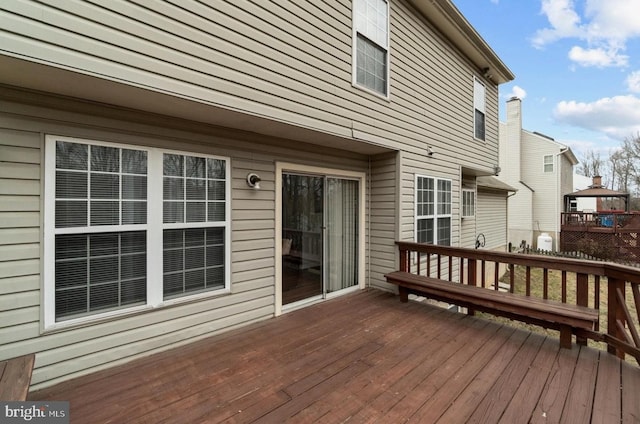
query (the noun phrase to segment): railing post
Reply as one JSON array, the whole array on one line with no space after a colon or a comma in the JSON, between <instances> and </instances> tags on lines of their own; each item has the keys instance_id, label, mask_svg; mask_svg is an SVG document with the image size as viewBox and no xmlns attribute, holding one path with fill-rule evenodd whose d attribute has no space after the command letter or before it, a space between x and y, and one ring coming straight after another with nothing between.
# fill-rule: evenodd
<instances>
[{"instance_id":1,"label":"railing post","mask_svg":"<svg viewBox=\"0 0 640 424\"><path fill-rule=\"evenodd\" d=\"M467 284L472 286L476 286L477 284L477 260L475 259L468 259L467 280Z\"/></svg>"},{"instance_id":2,"label":"railing post","mask_svg":"<svg viewBox=\"0 0 640 424\"><path fill-rule=\"evenodd\" d=\"M409 272L408 265L408 257L407 250L403 248L400 248L400 271L407 272Z\"/></svg>"},{"instance_id":3,"label":"railing post","mask_svg":"<svg viewBox=\"0 0 640 424\"><path fill-rule=\"evenodd\" d=\"M590 275L582 273L577 273L576 278L576 304L580 306L588 307L589 287L588 279ZM587 346L587 338L576 336L576 344Z\"/></svg>"},{"instance_id":4,"label":"railing post","mask_svg":"<svg viewBox=\"0 0 640 424\"><path fill-rule=\"evenodd\" d=\"M622 307L619 303L617 292L618 288L625 294L625 281L615 278L609 278L607 286L608 294L607 327L607 333L611 336L624 341L625 337L621 332L617 325L618 320L624 322L625 319ZM607 349L609 353L614 354L623 360L625 355L623 351L609 344L608 344Z\"/></svg>"},{"instance_id":5,"label":"railing post","mask_svg":"<svg viewBox=\"0 0 640 424\"><path fill-rule=\"evenodd\" d=\"M477 286L477 259L468 259L467 264L467 284L471 286ZM468 308L467 310L467 314L472 316L475 315L475 310Z\"/></svg>"}]
</instances>

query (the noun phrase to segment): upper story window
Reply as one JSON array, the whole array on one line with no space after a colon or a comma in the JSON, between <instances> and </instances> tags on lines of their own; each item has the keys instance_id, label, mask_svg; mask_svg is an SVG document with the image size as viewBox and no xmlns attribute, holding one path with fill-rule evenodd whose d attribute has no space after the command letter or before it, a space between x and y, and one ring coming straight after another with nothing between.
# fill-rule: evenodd
<instances>
[{"instance_id":1,"label":"upper story window","mask_svg":"<svg viewBox=\"0 0 640 424\"><path fill-rule=\"evenodd\" d=\"M546 173L550 173L554 172L554 166L553 155L545 155L543 159L543 164L544 172Z\"/></svg>"},{"instance_id":2,"label":"upper story window","mask_svg":"<svg viewBox=\"0 0 640 424\"><path fill-rule=\"evenodd\" d=\"M476 78L474 78L474 138L485 141L485 96L486 98L485 90L485 86Z\"/></svg>"},{"instance_id":3,"label":"upper story window","mask_svg":"<svg viewBox=\"0 0 640 424\"><path fill-rule=\"evenodd\" d=\"M85 321L140 307L157 306L172 299L228 289L229 227L229 182L228 159L204 155L60 137L47 136L45 156L45 328L61 322Z\"/></svg>"},{"instance_id":4,"label":"upper story window","mask_svg":"<svg viewBox=\"0 0 640 424\"><path fill-rule=\"evenodd\" d=\"M451 244L452 218L451 209L452 211L451 180L445 179L440 179L423 176L416 176L416 192L415 196L416 202L415 220L416 241L420 243L426 243L450 246Z\"/></svg>"},{"instance_id":5,"label":"upper story window","mask_svg":"<svg viewBox=\"0 0 640 424\"><path fill-rule=\"evenodd\" d=\"M467 189L462 189L462 217L471 217L475 216L475 203L476 195L475 190Z\"/></svg>"},{"instance_id":6,"label":"upper story window","mask_svg":"<svg viewBox=\"0 0 640 424\"><path fill-rule=\"evenodd\" d=\"M355 54L354 67L354 83L371 90L386 97L388 95L389 77L388 65L389 57L388 53L389 47L389 6L386 0L354 0L353 20Z\"/></svg>"}]
</instances>

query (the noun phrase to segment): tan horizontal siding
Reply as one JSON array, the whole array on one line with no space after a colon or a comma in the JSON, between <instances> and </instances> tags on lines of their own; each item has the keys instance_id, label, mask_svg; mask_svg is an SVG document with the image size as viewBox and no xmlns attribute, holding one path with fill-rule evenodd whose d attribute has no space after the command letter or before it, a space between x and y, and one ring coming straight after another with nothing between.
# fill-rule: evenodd
<instances>
[{"instance_id":1,"label":"tan horizontal siding","mask_svg":"<svg viewBox=\"0 0 640 424\"><path fill-rule=\"evenodd\" d=\"M99 6L88 3L57 3L53 8L38 3L4 4L6 29L14 32L3 34L17 52L47 61L62 63L98 75L109 75L127 84L140 85L247 112L350 137L352 129L381 137L392 147L418 152L426 143L449 149L453 160L470 164L497 163L497 87L487 83L487 143L477 143L472 138L473 111L472 107L473 77L478 71L405 0L391 1L391 101L386 101L352 86L352 41L351 2L280 1L267 5L244 1L194 2L157 2L140 0L136 2L108 2Z\"/></svg>"},{"instance_id":2,"label":"tan horizontal siding","mask_svg":"<svg viewBox=\"0 0 640 424\"><path fill-rule=\"evenodd\" d=\"M477 220L478 232L484 234L486 243L484 249L495 249L507 245L507 206L506 193L502 192L487 191L479 189L477 200Z\"/></svg>"},{"instance_id":3,"label":"tan horizontal siding","mask_svg":"<svg viewBox=\"0 0 640 424\"><path fill-rule=\"evenodd\" d=\"M32 202L40 196L31 194L22 197L31 200L26 211L0 211L0 217L11 217L5 228L0 228L0 253L7 252L6 261L0 260L0 311L14 311L10 323L0 328L0 337L7 341L0 350L2 357L11 357L30 352L39 352L33 379L34 388L43 386L139 356L185 343L250 322L271 317L274 311L275 293L275 214L275 161L318 164L337 169L367 171L367 158L354 154L297 143L294 148L285 140L265 139L241 133L218 135L217 129L196 124L179 129L145 124L134 115L130 115L130 123L110 118L99 113L95 116L6 102L10 115L0 114L0 125L10 123L15 131L27 131L40 141L45 133L103 141L137 144L217 155L231 158L231 206L232 228L231 253L231 293L95 322L62 331L40 333L40 228L41 210ZM257 172L263 179L262 190L251 190L246 184L247 172ZM32 173L35 183L41 184L40 173ZM14 203L17 195L11 193L6 195ZM256 141L267 141L267 146Z\"/></svg>"}]
</instances>

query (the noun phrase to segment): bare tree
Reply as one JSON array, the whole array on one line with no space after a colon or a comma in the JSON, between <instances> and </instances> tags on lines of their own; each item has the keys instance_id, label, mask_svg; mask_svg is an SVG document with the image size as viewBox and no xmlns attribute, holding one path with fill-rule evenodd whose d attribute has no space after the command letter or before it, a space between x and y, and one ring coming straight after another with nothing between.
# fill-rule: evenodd
<instances>
[{"instance_id":1,"label":"bare tree","mask_svg":"<svg viewBox=\"0 0 640 424\"><path fill-rule=\"evenodd\" d=\"M602 172L604 163L601 158L600 154L592 150L587 150L584 155L578 167L577 172L582 175L589 177L598 176L602 176Z\"/></svg>"},{"instance_id":2,"label":"bare tree","mask_svg":"<svg viewBox=\"0 0 640 424\"><path fill-rule=\"evenodd\" d=\"M640 133L626 138L622 142L621 148L611 155L612 164L615 164L614 175L618 182L617 186L612 188L625 192L631 192L640 187Z\"/></svg>"}]
</instances>

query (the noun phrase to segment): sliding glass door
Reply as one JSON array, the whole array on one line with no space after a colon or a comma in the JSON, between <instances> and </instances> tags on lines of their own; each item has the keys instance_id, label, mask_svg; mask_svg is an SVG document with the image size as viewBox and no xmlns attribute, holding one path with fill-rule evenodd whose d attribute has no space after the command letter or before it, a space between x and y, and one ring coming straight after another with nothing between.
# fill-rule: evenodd
<instances>
[{"instance_id":1,"label":"sliding glass door","mask_svg":"<svg viewBox=\"0 0 640 424\"><path fill-rule=\"evenodd\" d=\"M324 297L330 293L354 286L358 284L359 196L359 181L319 175L283 173L282 180L282 301L283 305L311 299Z\"/></svg>"},{"instance_id":2,"label":"sliding glass door","mask_svg":"<svg viewBox=\"0 0 640 424\"><path fill-rule=\"evenodd\" d=\"M327 178L326 209L326 258L325 262L326 274L326 292L332 292L358 285L358 230L359 206L358 181L334 178Z\"/></svg>"}]
</instances>

